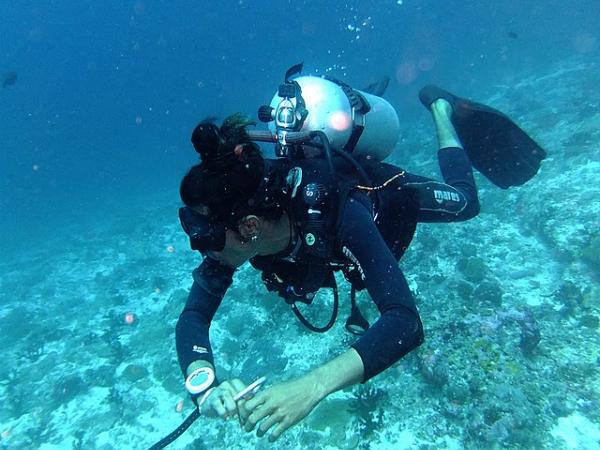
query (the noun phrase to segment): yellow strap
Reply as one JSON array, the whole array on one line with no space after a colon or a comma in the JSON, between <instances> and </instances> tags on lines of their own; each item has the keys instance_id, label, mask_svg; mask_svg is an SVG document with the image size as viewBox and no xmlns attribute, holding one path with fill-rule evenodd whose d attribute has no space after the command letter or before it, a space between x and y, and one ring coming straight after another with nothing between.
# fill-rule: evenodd
<instances>
[{"instance_id":1,"label":"yellow strap","mask_svg":"<svg viewBox=\"0 0 600 450\"><path fill-rule=\"evenodd\" d=\"M382 185L373 187L358 185L357 184L356 188L370 192L380 190L386 187L392 182L396 179L400 177L405 175L406 171L402 171L384 182Z\"/></svg>"}]
</instances>

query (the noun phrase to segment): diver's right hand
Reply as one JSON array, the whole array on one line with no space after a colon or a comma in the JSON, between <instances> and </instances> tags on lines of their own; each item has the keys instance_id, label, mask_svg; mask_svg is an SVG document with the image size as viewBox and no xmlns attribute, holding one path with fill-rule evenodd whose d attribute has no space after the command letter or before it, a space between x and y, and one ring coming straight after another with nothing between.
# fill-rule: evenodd
<instances>
[{"instance_id":1,"label":"diver's right hand","mask_svg":"<svg viewBox=\"0 0 600 450\"><path fill-rule=\"evenodd\" d=\"M201 414L210 417L220 417L226 420L232 417L238 416L238 408L234 400L234 396L247 387L240 379L233 379L224 381L206 395L199 398L198 405Z\"/></svg>"}]
</instances>

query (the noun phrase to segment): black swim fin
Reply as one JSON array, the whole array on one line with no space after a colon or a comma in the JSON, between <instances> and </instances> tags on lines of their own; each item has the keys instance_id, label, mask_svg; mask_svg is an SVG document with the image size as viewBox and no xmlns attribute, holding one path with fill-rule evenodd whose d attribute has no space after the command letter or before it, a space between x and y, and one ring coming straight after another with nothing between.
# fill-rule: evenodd
<instances>
[{"instance_id":1,"label":"black swim fin","mask_svg":"<svg viewBox=\"0 0 600 450\"><path fill-rule=\"evenodd\" d=\"M447 100L453 108L451 119L458 136L474 167L494 184L503 189L513 186L520 186L535 176L540 167L541 161L547 157L546 153L541 147L507 116L501 112L485 105L473 102L456 96L433 85L428 85L419 92L419 98L426 108L430 109L431 104L436 100L441 98Z\"/></svg>"},{"instance_id":2,"label":"black swim fin","mask_svg":"<svg viewBox=\"0 0 600 450\"><path fill-rule=\"evenodd\" d=\"M384 94L390 82L390 78L386 76L374 83L369 84L366 88L362 89L361 90L367 93L377 96L382 97Z\"/></svg>"}]
</instances>

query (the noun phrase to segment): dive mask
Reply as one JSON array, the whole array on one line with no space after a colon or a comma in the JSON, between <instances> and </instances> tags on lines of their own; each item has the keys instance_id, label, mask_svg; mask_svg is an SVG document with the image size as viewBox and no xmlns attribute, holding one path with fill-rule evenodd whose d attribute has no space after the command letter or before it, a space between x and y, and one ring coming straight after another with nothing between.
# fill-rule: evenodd
<instances>
[{"instance_id":1,"label":"dive mask","mask_svg":"<svg viewBox=\"0 0 600 450\"><path fill-rule=\"evenodd\" d=\"M201 252L212 251L221 251L224 249L226 240L226 229L224 224L217 222L210 216L201 214L186 206L179 209L179 217L182 228L189 237L190 241L190 245L193 250L197 250Z\"/></svg>"}]
</instances>

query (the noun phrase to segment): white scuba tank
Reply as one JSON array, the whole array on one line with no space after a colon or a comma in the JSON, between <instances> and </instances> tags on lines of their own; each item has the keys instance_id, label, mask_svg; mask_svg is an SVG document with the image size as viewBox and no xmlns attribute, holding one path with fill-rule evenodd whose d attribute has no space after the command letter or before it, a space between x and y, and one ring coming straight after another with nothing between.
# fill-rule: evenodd
<instances>
[{"instance_id":1,"label":"white scuba tank","mask_svg":"<svg viewBox=\"0 0 600 450\"><path fill-rule=\"evenodd\" d=\"M370 156L380 161L388 157L396 145L399 135L399 120L396 112L392 105L383 98L355 89L369 104L370 110L364 115L354 109L349 99L341 85L328 79L314 76L301 76L293 79L301 88L301 95L308 113L299 131L322 131L328 137L331 147L342 151L351 137L355 125L364 126L359 138L351 153L356 156ZM276 91L270 105L276 111L282 99ZM268 126L272 134L276 133L276 122L270 122ZM292 98L288 100L296 107L297 99Z\"/></svg>"}]
</instances>

